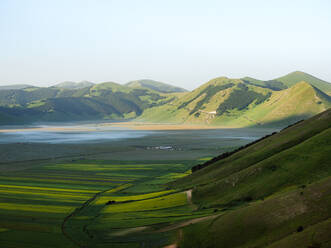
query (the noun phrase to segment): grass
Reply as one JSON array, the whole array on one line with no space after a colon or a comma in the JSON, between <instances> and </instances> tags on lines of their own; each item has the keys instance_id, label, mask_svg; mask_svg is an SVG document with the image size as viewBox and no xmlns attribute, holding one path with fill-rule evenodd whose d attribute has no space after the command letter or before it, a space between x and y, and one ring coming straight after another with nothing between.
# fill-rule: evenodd
<instances>
[{"instance_id":1,"label":"grass","mask_svg":"<svg viewBox=\"0 0 331 248\"><path fill-rule=\"evenodd\" d=\"M178 180L172 184L177 188L186 188L194 186L193 201L200 209L217 208L222 208L225 213L213 220L185 227L179 243L180 247L295 247L290 244L295 244L299 247L328 247L331 239L326 237L330 230L331 206L330 194L331 190L330 150L331 146L331 109L306 121L299 123L230 156L193 173L189 176ZM305 231L308 237L300 233Z\"/></svg>"},{"instance_id":2,"label":"grass","mask_svg":"<svg viewBox=\"0 0 331 248\"><path fill-rule=\"evenodd\" d=\"M73 216L64 224L65 232L77 242L83 242L92 247L97 247L109 241L107 228L115 226L119 228L137 227L148 224L157 225L192 217L186 210L190 210L185 193L177 193L173 190L167 190L164 183L188 174L192 161L182 162L165 161L159 162L152 161L136 162L97 160L78 160L74 162L49 163L37 165L23 170L7 172L0 174L1 181L0 188L0 247L76 247L75 243L63 235L61 227L65 218L73 213ZM166 244L169 239L168 234L162 234L158 240L151 239L153 244L160 242ZM112 199L119 203L113 206L105 204ZM123 247L123 239L111 247ZM100 239L96 240L91 238L91 234L96 232L95 236L99 235ZM147 206L154 214L142 211ZM117 216L113 220L109 223L109 216ZM127 216L123 218L123 211L127 211ZM130 248L134 246L132 242L128 242ZM143 194L135 193L145 189ZM170 209L177 209L177 214L174 212Z\"/></svg>"},{"instance_id":3,"label":"grass","mask_svg":"<svg viewBox=\"0 0 331 248\"><path fill-rule=\"evenodd\" d=\"M106 192L93 203L96 204L104 204L111 200L118 202L135 201L139 200L143 200L151 198L154 198L159 196L168 194L174 192L174 190L169 190L151 193L143 194L139 195L123 196L111 196L113 195L107 196L107 194L115 192L111 190Z\"/></svg>"},{"instance_id":4,"label":"grass","mask_svg":"<svg viewBox=\"0 0 331 248\"><path fill-rule=\"evenodd\" d=\"M146 211L159 209L175 207L185 205L187 204L187 199L186 194L181 192L181 193L172 194L162 197L155 198L132 202L127 203L110 205L106 207L102 210L106 213L110 213L127 212Z\"/></svg>"},{"instance_id":5,"label":"grass","mask_svg":"<svg viewBox=\"0 0 331 248\"><path fill-rule=\"evenodd\" d=\"M331 204L330 192L331 181L329 176L327 179L308 186L304 190L303 194L299 193L303 190L299 189L259 202L253 203L248 206L229 212L213 221L192 227L188 227L184 232L184 237L180 247L278 247L291 247L284 239L291 239L302 245L298 247L307 247L311 244L312 240L293 240L293 235L298 232L298 227L302 226L304 230L319 223L324 224L322 223L330 217ZM325 232L330 226L325 229L320 229L321 232ZM219 235L224 232L228 235ZM209 232L203 232L206 228ZM318 242L321 240L316 237ZM324 209L322 212L318 209ZM283 242L285 246L281 245Z\"/></svg>"}]
</instances>

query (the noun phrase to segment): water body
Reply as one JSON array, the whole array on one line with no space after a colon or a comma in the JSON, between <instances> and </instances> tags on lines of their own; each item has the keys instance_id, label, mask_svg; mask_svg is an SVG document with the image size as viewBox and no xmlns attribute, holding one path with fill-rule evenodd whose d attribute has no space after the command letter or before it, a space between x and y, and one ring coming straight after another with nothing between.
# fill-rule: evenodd
<instances>
[{"instance_id":1,"label":"water body","mask_svg":"<svg viewBox=\"0 0 331 248\"><path fill-rule=\"evenodd\" d=\"M0 132L0 144L21 143L38 143L61 144L98 143L107 142L130 139L140 139L144 137L150 137L155 136L164 137L165 140L171 139L171 137L176 138L185 136L185 139L194 140L196 141L210 139L221 139L225 141L230 140L239 140L252 141L257 139L268 133L268 130L262 129L252 129L246 128L237 129L185 130L175 130L165 131L155 130L151 131L145 130L132 130L124 128L101 126L102 127L89 125L87 126L44 126L46 125L33 128L21 128L14 130L7 130Z\"/></svg>"},{"instance_id":2,"label":"water body","mask_svg":"<svg viewBox=\"0 0 331 248\"><path fill-rule=\"evenodd\" d=\"M104 126L96 124L95 125L45 126L13 127L6 130L0 130L0 164L4 163L16 161L65 158L115 160L142 161L149 160L193 160L205 157L212 157L246 144L275 131L274 129L256 128L224 129L178 130L134 130L129 128Z\"/></svg>"},{"instance_id":3,"label":"water body","mask_svg":"<svg viewBox=\"0 0 331 248\"><path fill-rule=\"evenodd\" d=\"M127 139L140 138L150 134L152 132L146 131L122 130L114 131L77 131L73 132L39 131L21 131L4 133L0 134L0 144L13 143L38 143L61 144L66 144L73 143L71 144L86 143L97 143L114 140Z\"/></svg>"}]
</instances>

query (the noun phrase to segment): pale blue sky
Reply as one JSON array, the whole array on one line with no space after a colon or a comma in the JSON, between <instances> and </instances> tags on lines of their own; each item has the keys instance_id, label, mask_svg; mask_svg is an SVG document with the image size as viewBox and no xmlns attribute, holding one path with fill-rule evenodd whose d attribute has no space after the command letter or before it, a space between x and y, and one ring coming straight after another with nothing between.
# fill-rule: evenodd
<instances>
[{"instance_id":1,"label":"pale blue sky","mask_svg":"<svg viewBox=\"0 0 331 248\"><path fill-rule=\"evenodd\" d=\"M331 82L331 0L233 0L229 1L213 0L55 0L0 0L0 85L19 83L27 83L44 86L67 80L79 81L88 80L95 82L112 81L123 83L136 79L149 78L174 84L191 89L217 76L239 77L250 76L262 79L271 79L296 70L301 70Z\"/></svg>"}]
</instances>

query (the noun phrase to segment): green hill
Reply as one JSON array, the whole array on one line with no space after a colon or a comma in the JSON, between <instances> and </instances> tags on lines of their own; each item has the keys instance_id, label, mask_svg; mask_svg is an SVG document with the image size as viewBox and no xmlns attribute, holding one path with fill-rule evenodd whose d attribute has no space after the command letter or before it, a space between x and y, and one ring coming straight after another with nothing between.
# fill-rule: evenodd
<instances>
[{"instance_id":1,"label":"green hill","mask_svg":"<svg viewBox=\"0 0 331 248\"><path fill-rule=\"evenodd\" d=\"M139 80L123 85L112 82L106 82L98 84L93 84L89 82L67 82L50 87L31 87L15 89L6 89L0 90L0 103L2 115L9 118L1 117L0 123L16 121L15 123L39 120L46 121L80 120L111 119L128 119L137 118L137 121L164 123L211 125L227 127L242 127L262 125L275 126L285 126L298 120L307 118L328 109L331 105L331 98L323 89L330 90L330 84L305 73L295 72L277 79L264 81L248 77L240 79L231 79L223 77L213 79L191 92L187 92L183 89L152 80ZM65 107L63 104L73 102L70 106Z\"/></svg>"},{"instance_id":2,"label":"green hill","mask_svg":"<svg viewBox=\"0 0 331 248\"><path fill-rule=\"evenodd\" d=\"M282 77L274 79L274 81L277 81L282 83L290 87L299 82L304 81L329 94L331 93L331 83L324 81L313 76L307 73L299 71L295 71L295 72L290 73Z\"/></svg>"},{"instance_id":3,"label":"green hill","mask_svg":"<svg viewBox=\"0 0 331 248\"><path fill-rule=\"evenodd\" d=\"M284 76L271 80L264 81L249 77L245 77L241 79L246 83L275 90L282 90L291 87L297 83L300 82L304 81L321 90L329 95L331 95L331 83L324 81L309 74L304 72L299 71L295 71Z\"/></svg>"},{"instance_id":4,"label":"green hill","mask_svg":"<svg viewBox=\"0 0 331 248\"><path fill-rule=\"evenodd\" d=\"M330 109L314 117L285 129L280 132L247 146L232 154L220 156L207 163L206 166L196 166L193 173L172 183L171 187L179 189L188 189L193 188L193 202L199 209L216 208L219 217L182 228L180 237L178 241L180 247L303 247L330 247L331 243L330 233L331 229L331 169L330 165L331 133L331 109Z\"/></svg>"},{"instance_id":5,"label":"green hill","mask_svg":"<svg viewBox=\"0 0 331 248\"><path fill-rule=\"evenodd\" d=\"M144 88L154 90L158 92L165 93L188 92L185 89L168 84L157 81L146 79L142 79L144 80L138 80L129 82L126 84L125 85L132 88Z\"/></svg>"},{"instance_id":6,"label":"green hill","mask_svg":"<svg viewBox=\"0 0 331 248\"><path fill-rule=\"evenodd\" d=\"M186 94L178 99L167 104L156 108L146 110L139 119L144 121L161 122L188 123L197 124L195 123L211 124L227 111L243 110L251 104L259 103L265 100L271 94L271 90L246 84L242 80L234 79L229 79L225 77L222 77L211 80L205 84L196 89L191 92Z\"/></svg>"},{"instance_id":7,"label":"green hill","mask_svg":"<svg viewBox=\"0 0 331 248\"><path fill-rule=\"evenodd\" d=\"M161 106L145 110L143 114L138 119L142 121L159 122L217 125L227 127L237 127L261 125L278 125L282 126L287 125L301 119L309 117L321 112L331 107L331 97L307 83L303 82L298 83L287 89L280 90L280 89L273 90L265 85L259 86L257 82L253 84L239 79L230 79L223 77L214 79L180 98Z\"/></svg>"},{"instance_id":8,"label":"green hill","mask_svg":"<svg viewBox=\"0 0 331 248\"><path fill-rule=\"evenodd\" d=\"M316 88L305 82L300 82L287 89L279 91L274 91L268 99L262 103L248 110L240 116L233 118L229 116L224 118L223 122L227 121L233 125L239 125L240 123L248 125L251 124L259 125L286 126L299 120L308 118L331 107L331 97Z\"/></svg>"},{"instance_id":9,"label":"green hill","mask_svg":"<svg viewBox=\"0 0 331 248\"><path fill-rule=\"evenodd\" d=\"M152 90L131 88L111 82L107 82L88 87L73 89L54 87L43 88L39 87L29 88L18 90L6 90L0 91L0 124L26 123L40 121L61 121L111 119L124 119L133 118L141 114L144 109L162 104L176 97L170 94L162 94Z\"/></svg>"}]
</instances>

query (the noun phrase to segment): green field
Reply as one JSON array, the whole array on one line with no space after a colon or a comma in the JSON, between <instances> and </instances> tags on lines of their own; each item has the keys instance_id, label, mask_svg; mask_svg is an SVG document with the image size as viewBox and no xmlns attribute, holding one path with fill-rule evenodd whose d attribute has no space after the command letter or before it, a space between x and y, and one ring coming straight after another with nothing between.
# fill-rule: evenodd
<instances>
[{"instance_id":1,"label":"green field","mask_svg":"<svg viewBox=\"0 0 331 248\"><path fill-rule=\"evenodd\" d=\"M80 160L68 163L58 162L37 164L23 170L7 171L0 174L0 241L1 247L87 247L116 247L140 247L143 242L148 247L157 247L168 244L175 236L174 232L159 232L158 229L170 224L192 218L208 215L211 211L197 211L187 198L186 192L167 189L166 183L175 179L189 174L192 161L140 161L136 162L97 160ZM131 231L135 228L146 230L141 232ZM115 201L115 204L107 205L108 201Z\"/></svg>"}]
</instances>

